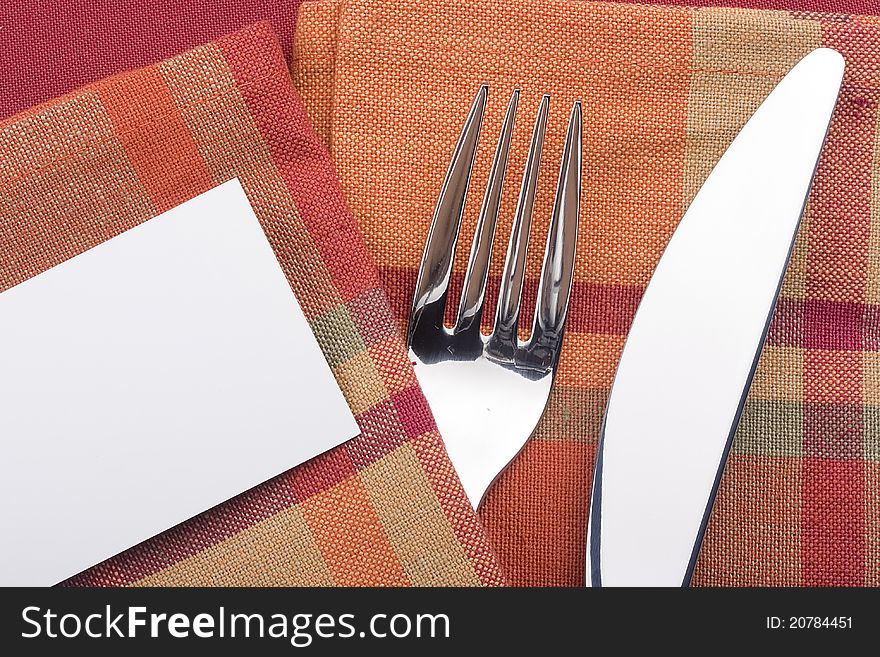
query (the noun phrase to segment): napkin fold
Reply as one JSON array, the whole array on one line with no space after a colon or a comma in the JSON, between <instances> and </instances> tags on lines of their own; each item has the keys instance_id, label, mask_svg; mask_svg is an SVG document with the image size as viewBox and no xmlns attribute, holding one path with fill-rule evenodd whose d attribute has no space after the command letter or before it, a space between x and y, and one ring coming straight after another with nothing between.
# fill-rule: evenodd
<instances>
[{"instance_id":1,"label":"napkin fold","mask_svg":"<svg viewBox=\"0 0 880 657\"><path fill-rule=\"evenodd\" d=\"M281 49L269 25L259 23L167 61L101 81L0 124L0 291L11 287L235 176L240 180L361 429L361 436L73 578L68 585L488 585L504 583L493 552L458 482L417 385L378 278L356 226L338 190L329 157L309 125L289 77Z\"/></svg>"},{"instance_id":2,"label":"napkin fold","mask_svg":"<svg viewBox=\"0 0 880 657\"><path fill-rule=\"evenodd\" d=\"M401 324L405 321L432 212L453 146L479 83L490 83L490 98L471 188L477 197L484 188L498 129L512 88L523 88L498 233L506 241L534 114L542 93L553 95L535 217L534 242L543 245L569 109L576 98L584 101L584 184L572 308L559 372L545 417L527 447L489 493L481 515L510 582L516 585L582 585L587 509L597 435L609 386L635 309L669 237L706 175L752 112L799 57L820 46L836 47L847 59L846 77L778 306L727 467L694 580L699 585L880 585L880 128L880 21L876 17L717 9L692 9L552 0L434 0L322 0L301 6L291 73L311 119L331 153L342 186ZM526 306L533 304L542 248L530 249ZM472 235L480 202L470 199L462 235ZM496 249L490 274L497 285L504 249ZM461 284L465 257L457 258L454 284Z\"/></svg>"}]
</instances>

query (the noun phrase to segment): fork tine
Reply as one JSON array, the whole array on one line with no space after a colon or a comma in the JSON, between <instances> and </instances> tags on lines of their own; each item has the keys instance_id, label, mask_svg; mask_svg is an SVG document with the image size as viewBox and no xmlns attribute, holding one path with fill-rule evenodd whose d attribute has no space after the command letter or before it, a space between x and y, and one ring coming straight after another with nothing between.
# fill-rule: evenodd
<instances>
[{"instance_id":1,"label":"fork tine","mask_svg":"<svg viewBox=\"0 0 880 657\"><path fill-rule=\"evenodd\" d=\"M496 149L490 174L472 246L464 281L459 307L456 331L468 330L475 322L478 328L482 313L488 272L506 169L520 91L515 88L509 102Z\"/></svg>"},{"instance_id":2,"label":"fork tine","mask_svg":"<svg viewBox=\"0 0 880 657\"><path fill-rule=\"evenodd\" d=\"M414 294L407 341L412 344L413 334L422 315L428 310L435 323L439 322L438 328L442 327L442 319L460 225L478 142L481 124L487 101L488 85L482 84L475 97L453 154L435 210L425 247Z\"/></svg>"},{"instance_id":3,"label":"fork tine","mask_svg":"<svg viewBox=\"0 0 880 657\"><path fill-rule=\"evenodd\" d=\"M529 236L534 206L540 163L549 108L549 95L543 95L535 125L526 163L520 194L518 200L500 288L492 341L501 348L516 345L518 323Z\"/></svg>"},{"instance_id":4,"label":"fork tine","mask_svg":"<svg viewBox=\"0 0 880 657\"><path fill-rule=\"evenodd\" d=\"M582 105L578 100L572 108L561 163L550 228L548 232L545 256L540 279L531 346L548 350L546 357L551 361L558 357L561 336L564 329L572 285L577 238L581 184L582 144Z\"/></svg>"}]
</instances>

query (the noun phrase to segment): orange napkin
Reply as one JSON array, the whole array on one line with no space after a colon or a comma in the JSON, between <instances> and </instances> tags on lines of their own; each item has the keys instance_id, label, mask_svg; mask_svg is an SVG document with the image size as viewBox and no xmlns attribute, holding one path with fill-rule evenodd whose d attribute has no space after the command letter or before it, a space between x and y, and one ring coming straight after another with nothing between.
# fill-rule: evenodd
<instances>
[{"instance_id":1,"label":"orange napkin","mask_svg":"<svg viewBox=\"0 0 880 657\"><path fill-rule=\"evenodd\" d=\"M322 0L301 6L292 73L309 115L331 153L343 189L401 322L406 318L432 210L461 125L480 82L490 82L490 102L471 190L484 190L497 132L512 88L523 88L509 171L521 172L534 113L542 93L553 95L534 230L540 244L546 230L569 107L577 97L585 102L584 182L573 302L558 379L545 417L523 453L490 492L481 514L511 583L518 585L582 585L587 506L596 439L606 397L634 310L671 233L717 158L776 82L804 54L823 44L843 51L849 69L769 337L731 455L695 577L701 585L880 585L880 168L880 20L875 18L746 10L673 8L551 0ZM499 234L507 240L518 184L512 172L502 206ZM533 297L542 248L532 248L528 272ZM471 199L462 231L471 236L480 201ZM491 275L500 276L504 249L496 249ZM456 272L460 283L464 259L459 257Z\"/></svg>"}]
</instances>

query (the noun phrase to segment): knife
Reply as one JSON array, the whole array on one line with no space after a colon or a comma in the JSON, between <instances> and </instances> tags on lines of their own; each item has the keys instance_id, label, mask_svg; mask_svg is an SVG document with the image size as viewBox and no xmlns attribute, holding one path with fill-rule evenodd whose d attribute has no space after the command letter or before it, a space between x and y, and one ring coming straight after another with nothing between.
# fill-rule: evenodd
<instances>
[{"instance_id":1,"label":"knife","mask_svg":"<svg viewBox=\"0 0 880 657\"><path fill-rule=\"evenodd\" d=\"M592 492L587 541L587 578L593 586L688 586L725 463L767 331L843 77L844 59L838 52L822 48L807 54L781 81L744 126L705 181L668 243L639 305L613 381L600 434Z\"/></svg>"}]
</instances>

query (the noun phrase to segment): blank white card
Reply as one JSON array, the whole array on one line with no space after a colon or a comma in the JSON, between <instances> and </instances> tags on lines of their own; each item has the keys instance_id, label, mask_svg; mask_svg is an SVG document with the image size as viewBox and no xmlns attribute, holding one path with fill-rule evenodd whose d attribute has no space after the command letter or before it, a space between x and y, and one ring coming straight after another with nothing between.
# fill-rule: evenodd
<instances>
[{"instance_id":1,"label":"blank white card","mask_svg":"<svg viewBox=\"0 0 880 657\"><path fill-rule=\"evenodd\" d=\"M194 516L359 434L358 428L239 182L233 179L1 294L0 304L0 585L51 585Z\"/></svg>"}]
</instances>

